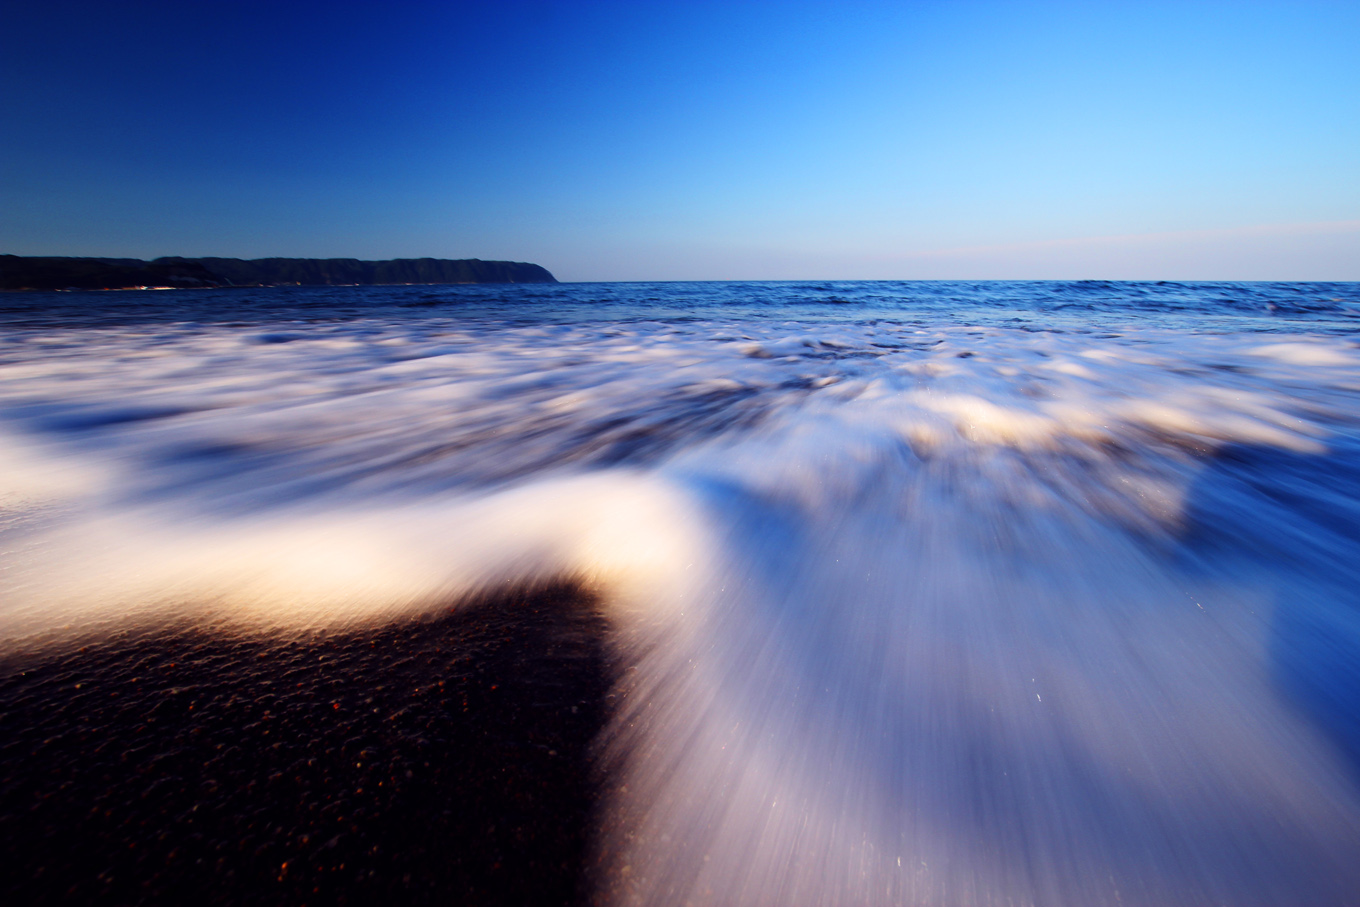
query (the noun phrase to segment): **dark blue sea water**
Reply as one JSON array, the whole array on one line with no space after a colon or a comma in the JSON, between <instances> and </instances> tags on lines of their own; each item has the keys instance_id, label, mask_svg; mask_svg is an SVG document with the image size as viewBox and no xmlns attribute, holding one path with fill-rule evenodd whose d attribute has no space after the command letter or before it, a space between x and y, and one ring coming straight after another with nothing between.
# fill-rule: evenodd
<instances>
[{"instance_id":1,"label":"dark blue sea water","mask_svg":"<svg viewBox=\"0 0 1360 907\"><path fill-rule=\"evenodd\" d=\"M606 901L654 904L1355 904L1360 895L1360 284L831 282L293 288L0 296L0 638L13 647L39 636L178 618L289 632L392 620L494 590L571 579L601 596L620 673L616 714L598 744L610 791L594 829Z\"/></svg>"},{"instance_id":2,"label":"dark blue sea water","mask_svg":"<svg viewBox=\"0 0 1360 907\"><path fill-rule=\"evenodd\" d=\"M16 325L116 324L190 320L211 324L235 321L317 320L437 315L505 321L649 320L680 321L738 317L792 319L823 322L883 320L913 322L953 321L986 326L1089 327L1089 320L1156 318L1166 325L1195 330L1221 319L1226 326L1273 330L1291 322L1305 322L1316 331L1346 331L1360 312L1360 283L1221 282L1217 283L1086 281L976 281L696 282L367 287L306 287L100 293L10 293L0 300L0 323Z\"/></svg>"}]
</instances>

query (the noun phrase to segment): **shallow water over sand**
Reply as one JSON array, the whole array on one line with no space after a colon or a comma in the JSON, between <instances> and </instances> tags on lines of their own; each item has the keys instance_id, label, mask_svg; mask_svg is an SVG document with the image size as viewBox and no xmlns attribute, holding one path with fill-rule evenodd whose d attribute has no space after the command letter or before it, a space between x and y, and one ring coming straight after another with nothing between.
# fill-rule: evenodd
<instances>
[{"instance_id":1,"label":"shallow water over sand","mask_svg":"<svg viewBox=\"0 0 1360 907\"><path fill-rule=\"evenodd\" d=\"M331 634L411 619L501 589L575 582L598 599L615 678L610 720L593 745L600 787L584 883L602 902L662 904L1348 904L1360 896L1360 361L1356 285L947 284L676 285L367 289L180 294L69 294L58 310L15 296L0 345L1 636L12 651L167 621L211 624L219 633Z\"/></svg>"}]
</instances>

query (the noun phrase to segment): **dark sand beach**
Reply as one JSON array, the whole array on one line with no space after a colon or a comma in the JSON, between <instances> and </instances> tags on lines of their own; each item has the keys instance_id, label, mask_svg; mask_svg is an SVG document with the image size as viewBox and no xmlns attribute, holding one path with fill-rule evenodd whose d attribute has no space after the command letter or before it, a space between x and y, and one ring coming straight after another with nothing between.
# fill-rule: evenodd
<instances>
[{"instance_id":1,"label":"dark sand beach","mask_svg":"<svg viewBox=\"0 0 1360 907\"><path fill-rule=\"evenodd\" d=\"M260 904L458 903L463 904L568 904L581 902L587 826L594 801L589 746L606 719L609 680L599 619L588 594L563 587L510 595L382 627L304 636L252 636L182 625L129 630L80 645L6 654L0 665L0 845L7 857L0 897L7 904L253 903Z\"/></svg>"}]
</instances>

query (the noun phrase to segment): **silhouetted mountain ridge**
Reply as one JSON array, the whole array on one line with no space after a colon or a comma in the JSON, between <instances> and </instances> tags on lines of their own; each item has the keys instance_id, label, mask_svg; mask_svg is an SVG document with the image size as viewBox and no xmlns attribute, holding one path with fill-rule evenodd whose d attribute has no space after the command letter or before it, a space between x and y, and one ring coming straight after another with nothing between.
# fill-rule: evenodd
<instances>
[{"instance_id":1,"label":"silhouetted mountain ridge","mask_svg":"<svg viewBox=\"0 0 1360 907\"><path fill-rule=\"evenodd\" d=\"M540 265L520 262L420 258L387 260L270 258L251 260L212 257L204 258L163 257L150 261L121 258L35 257L0 255L0 289L122 289L140 287L224 287L228 286L457 284L464 283L556 283L554 276Z\"/></svg>"}]
</instances>

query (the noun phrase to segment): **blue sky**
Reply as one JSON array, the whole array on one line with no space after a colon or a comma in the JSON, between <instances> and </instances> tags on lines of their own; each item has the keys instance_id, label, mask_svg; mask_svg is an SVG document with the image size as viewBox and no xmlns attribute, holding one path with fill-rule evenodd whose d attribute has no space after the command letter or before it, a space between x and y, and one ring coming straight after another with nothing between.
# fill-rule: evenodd
<instances>
[{"instance_id":1,"label":"blue sky","mask_svg":"<svg viewBox=\"0 0 1360 907\"><path fill-rule=\"evenodd\" d=\"M0 38L0 250L21 254L487 258L535 261L567 280L895 278L1360 279L1360 3L1141 2L537 3L84 3L7 1Z\"/></svg>"}]
</instances>

